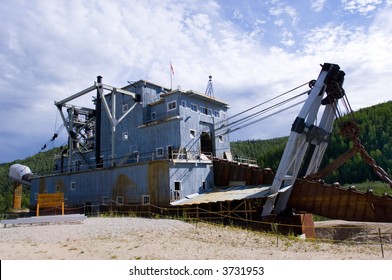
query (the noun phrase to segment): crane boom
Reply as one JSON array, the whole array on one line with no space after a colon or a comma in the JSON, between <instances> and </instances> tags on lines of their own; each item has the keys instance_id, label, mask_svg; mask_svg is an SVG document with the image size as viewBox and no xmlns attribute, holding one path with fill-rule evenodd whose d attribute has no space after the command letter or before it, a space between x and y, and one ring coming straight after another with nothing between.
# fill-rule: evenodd
<instances>
[{"instance_id":1,"label":"crane boom","mask_svg":"<svg viewBox=\"0 0 392 280\"><path fill-rule=\"evenodd\" d=\"M309 83L311 88L309 95L302 108L292 125L291 132L271 187L269 195L263 208L262 217L274 213L279 213L285 210L293 185L298 177L314 173L318 170L328 144L334 121L336 117L336 113L338 102L345 94L343 87L345 73L340 68L337 64L324 63L317 80ZM322 115L320 122L317 126L316 121L320 112Z\"/></svg>"}]
</instances>

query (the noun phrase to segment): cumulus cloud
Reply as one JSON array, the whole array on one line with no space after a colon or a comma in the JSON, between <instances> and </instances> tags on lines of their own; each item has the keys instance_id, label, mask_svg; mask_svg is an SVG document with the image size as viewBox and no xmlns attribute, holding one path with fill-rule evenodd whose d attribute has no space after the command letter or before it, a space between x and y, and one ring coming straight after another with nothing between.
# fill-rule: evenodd
<instances>
[{"instance_id":1,"label":"cumulus cloud","mask_svg":"<svg viewBox=\"0 0 392 280\"><path fill-rule=\"evenodd\" d=\"M311 9L317 12L318 12L322 11L323 7L324 7L325 3L326 0L313 0L309 2L311 3Z\"/></svg>"},{"instance_id":2,"label":"cumulus cloud","mask_svg":"<svg viewBox=\"0 0 392 280\"><path fill-rule=\"evenodd\" d=\"M232 104L230 114L234 114L248 107L317 77L320 63L327 62L338 63L347 73L347 87L354 90L352 106L356 108L361 108L389 98L385 91L390 73L391 55L387 47L391 45L391 10L378 5L378 1L342 1L347 13L355 10L361 15L374 15L370 25L354 25L341 21L316 22L305 28L303 23L312 12L326 10L326 2L319 0L306 7L282 1L269 1L265 2L247 1L240 5L230 1L160 1L156 0L108 1L11 1L0 10L2 25L0 32L0 117L3 121L0 125L0 163L34 154L51 137L53 132L60 123L53 103L92 85L97 75L102 75L105 83L123 87L127 82L145 79L164 86L170 86L169 63L171 59L174 68L173 85L204 92L209 74L213 76L215 97ZM287 135L296 112L292 109L291 114L268 121L269 129L248 129L232 135L232 139L265 138ZM375 94L370 102L367 97L370 91ZM91 96L87 96L83 102L91 102ZM381 12L371 8L377 6Z\"/></svg>"},{"instance_id":3,"label":"cumulus cloud","mask_svg":"<svg viewBox=\"0 0 392 280\"><path fill-rule=\"evenodd\" d=\"M342 0L343 8L343 9L348 10L353 13L357 12L361 14L365 14L365 15L372 11L376 9L378 5L382 4L382 0Z\"/></svg>"}]
</instances>

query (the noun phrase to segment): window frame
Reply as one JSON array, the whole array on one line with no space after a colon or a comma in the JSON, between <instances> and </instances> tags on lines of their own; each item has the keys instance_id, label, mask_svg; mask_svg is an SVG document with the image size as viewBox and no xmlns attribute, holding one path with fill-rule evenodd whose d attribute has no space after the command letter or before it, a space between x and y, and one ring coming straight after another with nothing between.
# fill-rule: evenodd
<instances>
[{"instance_id":1,"label":"window frame","mask_svg":"<svg viewBox=\"0 0 392 280\"><path fill-rule=\"evenodd\" d=\"M142 195L142 205L148 205L152 202L151 201L150 195Z\"/></svg>"},{"instance_id":2,"label":"window frame","mask_svg":"<svg viewBox=\"0 0 392 280\"><path fill-rule=\"evenodd\" d=\"M124 141L129 140L129 136L128 132L123 132L122 135L122 141Z\"/></svg>"},{"instance_id":3,"label":"window frame","mask_svg":"<svg viewBox=\"0 0 392 280\"><path fill-rule=\"evenodd\" d=\"M122 113L124 113L128 111L129 107L127 103L126 103L122 105Z\"/></svg>"},{"instance_id":4,"label":"window frame","mask_svg":"<svg viewBox=\"0 0 392 280\"><path fill-rule=\"evenodd\" d=\"M191 139L194 139L196 136L196 130L194 129L190 129L189 131L190 135L189 133Z\"/></svg>"},{"instance_id":5,"label":"window frame","mask_svg":"<svg viewBox=\"0 0 392 280\"><path fill-rule=\"evenodd\" d=\"M171 101L167 103L167 109L168 113L170 111L172 111L177 109L177 100L172 100L174 101ZM173 105L174 103L174 107Z\"/></svg>"},{"instance_id":6,"label":"window frame","mask_svg":"<svg viewBox=\"0 0 392 280\"><path fill-rule=\"evenodd\" d=\"M156 156L159 157L163 157L164 155L164 151L163 147L160 147L156 148Z\"/></svg>"},{"instance_id":7,"label":"window frame","mask_svg":"<svg viewBox=\"0 0 392 280\"><path fill-rule=\"evenodd\" d=\"M194 103L191 103L190 106L192 107L190 107L192 111L197 112L198 112L198 105Z\"/></svg>"}]
</instances>

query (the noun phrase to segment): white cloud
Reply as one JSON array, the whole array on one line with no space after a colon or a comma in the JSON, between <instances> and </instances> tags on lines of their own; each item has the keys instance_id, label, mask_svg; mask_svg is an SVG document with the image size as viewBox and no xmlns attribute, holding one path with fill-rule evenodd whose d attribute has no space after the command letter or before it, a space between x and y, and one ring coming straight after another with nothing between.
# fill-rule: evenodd
<instances>
[{"instance_id":1,"label":"white cloud","mask_svg":"<svg viewBox=\"0 0 392 280\"><path fill-rule=\"evenodd\" d=\"M286 46L290 47L294 45L295 44L295 40L292 38L294 37L292 33L293 32L290 32L286 30L284 30L282 36L281 43Z\"/></svg>"},{"instance_id":2,"label":"white cloud","mask_svg":"<svg viewBox=\"0 0 392 280\"><path fill-rule=\"evenodd\" d=\"M295 8L289 5L285 5L281 3L277 3L277 5L269 9L269 14L278 18L280 18L277 20L281 20L280 16L281 17L288 16L291 20L291 24L294 26L296 26L298 22L299 18L297 11Z\"/></svg>"},{"instance_id":3,"label":"white cloud","mask_svg":"<svg viewBox=\"0 0 392 280\"><path fill-rule=\"evenodd\" d=\"M322 10L324 6L326 1L327 0L312 0L310 1L311 5L311 9L317 12L323 11Z\"/></svg>"},{"instance_id":4,"label":"white cloud","mask_svg":"<svg viewBox=\"0 0 392 280\"><path fill-rule=\"evenodd\" d=\"M279 20L275 20L274 23L275 25L280 27L284 25L284 20L282 19L277 19Z\"/></svg>"},{"instance_id":5,"label":"white cloud","mask_svg":"<svg viewBox=\"0 0 392 280\"><path fill-rule=\"evenodd\" d=\"M358 12L365 15L372 11L376 9L378 5L382 4L382 0L342 0L343 10L348 10L353 13Z\"/></svg>"},{"instance_id":6,"label":"white cloud","mask_svg":"<svg viewBox=\"0 0 392 280\"><path fill-rule=\"evenodd\" d=\"M244 17L242 13L237 9L235 9L233 13L233 18L236 19L242 19Z\"/></svg>"},{"instance_id":7,"label":"white cloud","mask_svg":"<svg viewBox=\"0 0 392 280\"><path fill-rule=\"evenodd\" d=\"M146 79L164 86L170 86L169 63L171 59L174 68L173 87L180 85L184 89L192 89L204 92L210 73L213 77L215 97L231 104L230 115L317 77L320 63L327 62L337 63L347 72L346 85L353 93L346 89L354 107L360 108L388 98L385 92L392 62L392 58L388 48L391 44L392 23L390 10L386 9L376 17L371 26L352 26L339 22L319 25L315 22L310 30L292 31L299 28L299 19L307 18L295 4L287 5L280 1L271 1L274 7L268 10L252 9L265 13L256 17L263 19L253 25L251 31L230 21L233 15L247 17L245 10L238 8L225 19L221 12L226 2L174 1L143 0L121 1L11 1L0 10L3 27L0 32L0 117L3 121L0 125L0 162L28 156L36 152L52 135L55 126L56 112L53 103L92 85L97 75L102 75L105 83L120 86L125 85L127 80ZM265 138L288 135L292 121L290 115L269 120L270 129L248 129L232 136L232 140L239 138ZM362 8L373 5L357 1L352 5L345 1L346 7ZM275 32L281 47L267 41L268 36ZM311 7L315 11L324 5L324 1L318 1ZM275 23L280 26L280 31L268 28ZM380 94L368 101L369 92ZM294 52L289 51L294 44L298 49ZM295 34L307 34L301 38ZM305 47L299 49L301 42Z\"/></svg>"}]
</instances>

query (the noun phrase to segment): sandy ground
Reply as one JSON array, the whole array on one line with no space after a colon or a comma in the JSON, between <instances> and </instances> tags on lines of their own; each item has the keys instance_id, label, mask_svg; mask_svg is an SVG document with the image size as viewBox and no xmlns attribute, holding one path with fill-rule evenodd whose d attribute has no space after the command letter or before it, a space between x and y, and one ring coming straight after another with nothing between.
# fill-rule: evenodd
<instances>
[{"instance_id":1,"label":"sandy ground","mask_svg":"<svg viewBox=\"0 0 392 280\"><path fill-rule=\"evenodd\" d=\"M0 227L0 259L7 260L43 260L54 259L58 260L67 259L112 260L116 259L127 260L156 260L225 259L280 260L284 259L305 260L332 260L349 259L360 260L383 259L377 230L380 225L373 226L371 232L355 224L350 224L350 228L357 228L354 232L340 231L335 228L337 222L316 223L324 229L316 231L322 239L329 239L343 237L351 242L336 242L316 240L302 240L297 237L289 236L277 236L260 232L204 223L188 223L176 220L133 218L87 218L84 222L73 224L59 224L12 226L6 228ZM382 224L384 259L392 259L392 224Z\"/></svg>"}]
</instances>

